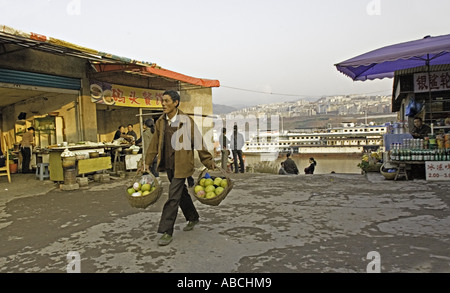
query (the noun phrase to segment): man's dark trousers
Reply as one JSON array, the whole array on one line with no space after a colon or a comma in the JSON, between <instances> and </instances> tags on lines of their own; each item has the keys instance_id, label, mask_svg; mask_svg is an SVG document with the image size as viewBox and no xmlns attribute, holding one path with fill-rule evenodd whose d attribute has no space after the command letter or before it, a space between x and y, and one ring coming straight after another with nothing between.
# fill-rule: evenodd
<instances>
[{"instance_id":1,"label":"man's dark trousers","mask_svg":"<svg viewBox=\"0 0 450 293\"><path fill-rule=\"evenodd\" d=\"M22 158L23 156L22 163L22 173L29 173L31 172L30 168L31 154L31 148L27 147L23 147L21 148Z\"/></svg>"},{"instance_id":2,"label":"man's dark trousers","mask_svg":"<svg viewBox=\"0 0 450 293\"><path fill-rule=\"evenodd\" d=\"M178 212L178 207L180 207L187 221L195 221L199 219L199 215L195 207L191 197L188 192L187 188L185 184L187 178L173 178L174 175L173 170L167 170L167 175L170 182L169 189L169 197L163 208L161 218L158 229L158 233L166 233L172 236L174 226Z\"/></svg>"},{"instance_id":3,"label":"man's dark trousers","mask_svg":"<svg viewBox=\"0 0 450 293\"><path fill-rule=\"evenodd\" d=\"M238 173L240 169L241 174L245 172L245 168L244 163L242 150L233 150L232 153L233 153L234 167L235 168L234 172L237 173ZM239 163L238 161L239 159Z\"/></svg>"}]
</instances>

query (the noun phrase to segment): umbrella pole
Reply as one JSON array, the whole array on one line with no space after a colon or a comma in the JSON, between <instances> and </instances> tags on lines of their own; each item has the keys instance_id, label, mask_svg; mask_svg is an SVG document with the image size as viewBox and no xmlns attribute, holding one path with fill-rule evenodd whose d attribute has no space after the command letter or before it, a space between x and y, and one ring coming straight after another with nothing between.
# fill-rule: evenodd
<instances>
[{"instance_id":1,"label":"umbrella pole","mask_svg":"<svg viewBox=\"0 0 450 293\"><path fill-rule=\"evenodd\" d=\"M430 77L431 77L430 70L430 58L428 53L427 55L426 66L427 66L428 84L428 94L429 102L430 120L431 124L433 120L432 105L431 86L431 82Z\"/></svg>"}]
</instances>

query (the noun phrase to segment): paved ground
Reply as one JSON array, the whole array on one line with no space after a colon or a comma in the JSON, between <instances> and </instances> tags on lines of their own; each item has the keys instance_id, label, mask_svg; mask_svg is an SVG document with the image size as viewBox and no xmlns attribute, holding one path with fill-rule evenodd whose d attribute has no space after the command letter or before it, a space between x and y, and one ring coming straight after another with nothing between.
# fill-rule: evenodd
<instances>
[{"instance_id":1,"label":"paved ground","mask_svg":"<svg viewBox=\"0 0 450 293\"><path fill-rule=\"evenodd\" d=\"M60 191L53 182L35 180L33 175L14 174L12 185L0 180L0 272L66 272L68 251L77 251L81 258L81 272L105 272L240 273L289 273L316 272L363 273L378 266L369 266L368 252L374 251L379 255L380 269L384 273L450 272L450 183L423 181L387 181L378 173L363 175L339 174L287 176L247 173L230 175L235 181L235 188L219 206L214 207L195 202L202 220L191 232L181 231L186 222L180 211L177 221L173 241L168 247L157 247L157 240L160 235L156 233L161 208L166 195L154 206L141 210L130 207L124 195L125 180L112 180L107 183L95 183L76 191ZM162 177L165 190L168 182Z\"/></svg>"}]
</instances>

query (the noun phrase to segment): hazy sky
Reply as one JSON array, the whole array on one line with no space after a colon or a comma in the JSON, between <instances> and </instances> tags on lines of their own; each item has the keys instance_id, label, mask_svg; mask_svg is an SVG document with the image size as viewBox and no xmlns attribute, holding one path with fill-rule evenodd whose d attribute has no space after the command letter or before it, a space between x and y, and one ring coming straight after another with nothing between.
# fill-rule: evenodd
<instances>
[{"instance_id":1,"label":"hazy sky","mask_svg":"<svg viewBox=\"0 0 450 293\"><path fill-rule=\"evenodd\" d=\"M213 90L213 103L229 105L244 104L248 105L338 94L391 94L392 79L359 82L355 82L337 71L334 64L383 46L422 38L427 35L437 36L450 33L450 0L322 0L315 1L287 0L190 0L126 0L0 0L0 24L60 39L94 49L133 59L156 63L164 68L192 76L219 80L222 86ZM236 90L232 88L244 89L249 91Z\"/></svg>"}]
</instances>

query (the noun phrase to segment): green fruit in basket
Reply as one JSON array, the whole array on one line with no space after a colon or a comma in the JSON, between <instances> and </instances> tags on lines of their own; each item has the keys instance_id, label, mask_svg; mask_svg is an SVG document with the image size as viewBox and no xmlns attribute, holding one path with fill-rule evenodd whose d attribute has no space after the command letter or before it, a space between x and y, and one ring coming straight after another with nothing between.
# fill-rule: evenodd
<instances>
[{"instance_id":1,"label":"green fruit in basket","mask_svg":"<svg viewBox=\"0 0 450 293\"><path fill-rule=\"evenodd\" d=\"M205 180L204 186L206 187L214 184L214 181L210 178L209 178Z\"/></svg>"},{"instance_id":2,"label":"green fruit in basket","mask_svg":"<svg viewBox=\"0 0 450 293\"><path fill-rule=\"evenodd\" d=\"M199 185L205 187L205 184L206 178L202 178L201 180L200 178Z\"/></svg>"},{"instance_id":3,"label":"green fruit in basket","mask_svg":"<svg viewBox=\"0 0 450 293\"><path fill-rule=\"evenodd\" d=\"M216 191L215 190L215 189L214 185L208 185L205 189L206 194L207 193Z\"/></svg>"},{"instance_id":4,"label":"green fruit in basket","mask_svg":"<svg viewBox=\"0 0 450 293\"><path fill-rule=\"evenodd\" d=\"M217 195L213 192L210 192L206 193L206 194L205 198L208 199L213 198Z\"/></svg>"},{"instance_id":5,"label":"green fruit in basket","mask_svg":"<svg viewBox=\"0 0 450 293\"><path fill-rule=\"evenodd\" d=\"M214 184L215 185L220 186L220 184L222 180L222 178L218 177L216 177L213 182Z\"/></svg>"},{"instance_id":6,"label":"green fruit in basket","mask_svg":"<svg viewBox=\"0 0 450 293\"><path fill-rule=\"evenodd\" d=\"M198 197L204 198L206 194L207 193L203 190L198 191L196 194Z\"/></svg>"},{"instance_id":7,"label":"green fruit in basket","mask_svg":"<svg viewBox=\"0 0 450 293\"><path fill-rule=\"evenodd\" d=\"M133 185L133 188L137 191L141 189L141 184L139 182L135 182Z\"/></svg>"},{"instance_id":8,"label":"green fruit in basket","mask_svg":"<svg viewBox=\"0 0 450 293\"><path fill-rule=\"evenodd\" d=\"M215 190L215 194L217 195L221 194L224 190L224 188L222 187L217 187Z\"/></svg>"},{"instance_id":9,"label":"green fruit in basket","mask_svg":"<svg viewBox=\"0 0 450 293\"><path fill-rule=\"evenodd\" d=\"M150 191L151 189L151 185L147 183L145 184L143 184L141 188L141 191Z\"/></svg>"},{"instance_id":10,"label":"green fruit in basket","mask_svg":"<svg viewBox=\"0 0 450 293\"><path fill-rule=\"evenodd\" d=\"M135 189L132 187L131 187L127 189L128 194L131 195L135 192Z\"/></svg>"},{"instance_id":11,"label":"green fruit in basket","mask_svg":"<svg viewBox=\"0 0 450 293\"><path fill-rule=\"evenodd\" d=\"M152 188L151 186L150 192L153 192L156 188L154 185Z\"/></svg>"},{"instance_id":12,"label":"green fruit in basket","mask_svg":"<svg viewBox=\"0 0 450 293\"><path fill-rule=\"evenodd\" d=\"M221 183L220 184L221 187L226 188L228 186L228 182L227 179L222 179Z\"/></svg>"},{"instance_id":13,"label":"green fruit in basket","mask_svg":"<svg viewBox=\"0 0 450 293\"><path fill-rule=\"evenodd\" d=\"M151 191L147 190L145 191L143 191L142 196L145 196L151 193Z\"/></svg>"},{"instance_id":14,"label":"green fruit in basket","mask_svg":"<svg viewBox=\"0 0 450 293\"><path fill-rule=\"evenodd\" d=\"M200 185L196 185L194 188L194 192L197 194L199 191L204 190L204 187Z\"/></svg>"}]
</instances>

